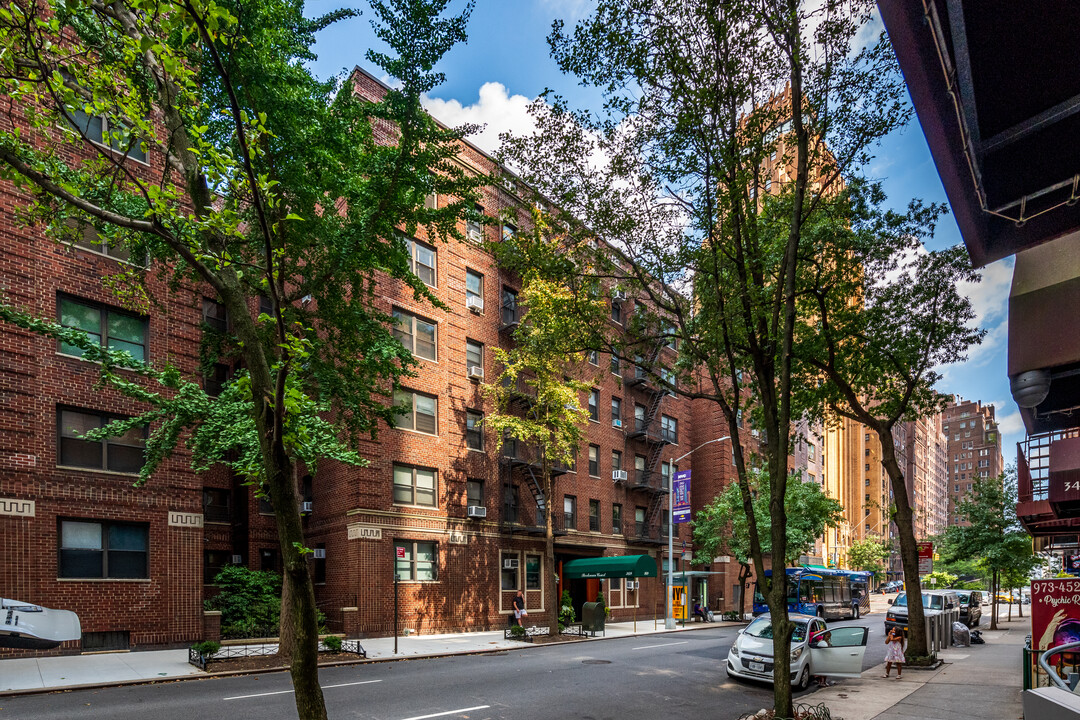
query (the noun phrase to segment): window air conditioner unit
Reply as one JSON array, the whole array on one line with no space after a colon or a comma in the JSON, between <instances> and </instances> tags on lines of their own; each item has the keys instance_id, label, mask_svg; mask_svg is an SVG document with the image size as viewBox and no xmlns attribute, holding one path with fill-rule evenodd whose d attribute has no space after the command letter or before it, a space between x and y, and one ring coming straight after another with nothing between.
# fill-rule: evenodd
<instances>
[{"instance_id":1,"label":"window air conditioner unit","mask_svg":"<svg viewBox=\"0 0 1080 720\"><path fill-rule=\"evenodd\" d=\"M243 564L242 555L236 554L231 556L231 563L235 565L239 565Z\"/></svg>"},{"instance_id":2,"label":"window air conditioner unit","mask_svg":"<svg viewBox=\"0 0 1080 720\"><path fill-rule=\"evenodd\" d=\"M628 474L626 470L612 470L612 478L614 482L624 482L628 479Z\"/></svg>"},{"instance_id":3,"label":"window air conditioner unit","mask_svg":"<svg viewBox=\"0 0 1080 720\"><path fill-rule=\"evenodd\" d=\"M326 559L326 550L323 548L317 548L313 550L313 559Z\"/></svg>"},{"instance_id":4,"label":"window air conditioner unit","mask_svg":"<svg viewBox=\"0 0 1080 720\"><path fill-rule=\"evenodd\" d=\"M470 227L467 233L469 241L470 240L478 242L482 240L482 233L479 227Z\"/></svg>"},{"instance_id":5,"label":"window air conditioner unit","mask_svg":"<svg viewBox=\"0 0 1080 720\"><path fill-rule=\"evenodd\" d=\"M478 314L484 311L484 303L483 298L473 297L469 296L466 301L466 306L468 310Z\"/></svg>"},{"instance_id":6,"label":"window air conditioner unit","mask_svg":"<svg viewBox=\"0 0 1080 720\"><path fill-rule=\"evenodd\" d=\"M513 570L518 569L519 565L519 560L516 558L505 558L503 561L503 566L502 566L504 570Z\"/></svg>"},{"instance_id":7,"label":"window air conditioner unit","mask_svg":"<svg viewBox=\"0 0 1080 720\"><path fill-rule=\"evenodd\" d=\"M625 587L628 591L636 589L636 581L632 580L626 580Z\"/></svg>"},{"instance_id":8,"label":"window air conditioner unit","mask_svg":"<svg viewBox=\"0 0 1080 720\"><path fill-rule=\"evenodd\" d=\"M618 428L622 428L623 427L623 423L621 419L622 418L613 418L612 422L613 426L614 427Z\"/></svg>"},{"instance_id":9,"label":"window air conditioner unit","mask_svg":"<svg viewBox=\"0 0 1080 720\"><path fill-rule=\"evenodd\" d=\"M626 301L626 295L624 291L620 290L614 290L612 293L612 300L617 301Z\"/></svg>"},{"instance_id":10,"label":"window air conditioner unit","mask_svg":"<svg viewBox=\"0 0 1080 720\"><path fill-rule=\"evenodd\" d=\"M479 519L486 518L486 506L467 506L467 517Z\"/></svg>"},{"instance_id":11,"label":"window air conditioner unit","mask_svg":"<svg viewBox=\"0 0 1080 720\"><path fill-rule=\"evenodd\" d=\"M313 510L313 501L305 501L301 503L301 513L311 513Z\"/></svg>"},{"instance_id":12,"label":"window air conditioner unit","mask_svg":"<svg viewBox=\"0 0 1080 720\"><path fill-rule=\"evenodd\" d=\"M480 381L484 379L484 368L481 366L470 366L468 372L468 378L471 380L475 380Z\"/></svg>"}]
</instances>

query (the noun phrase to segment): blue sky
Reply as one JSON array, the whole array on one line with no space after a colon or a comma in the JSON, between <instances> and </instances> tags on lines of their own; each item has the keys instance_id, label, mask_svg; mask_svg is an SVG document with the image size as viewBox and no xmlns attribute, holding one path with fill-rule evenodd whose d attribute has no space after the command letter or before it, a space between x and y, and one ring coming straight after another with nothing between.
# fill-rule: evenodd
<instances>
[{"instance_id":1,"label":"blue sky","mask_svg":"<svg viewBox=\"0 0 1080 720\"><path fill-rule=\"evenodd\" d=\"M546 37L555 18L564 19L569 24L588 10L590 0L478 0L468 28L469 41L451 51L438 69L446 74L447 82L432 93L426 105L435 117L451 125L467 122L485 124L485 131L470 140L486 151L494 151L499 133L508 130L526 132L530 127L525 106L547 87L578 105L596 104L596 95L580 87L573 77L562 75L549 54ZM982 345L972 349L967 362L946 368L938 390L994 404L1004 440L1002 448L1006 463L1015 462L1015 443L1023 438L1023 425L1009 392L1006 365L1007 300L1012 271L1011 258L984 268L982 283L967 289L987 336ZM945 195L917 120L885 140L867 174L882 182L891 204L902 209L913 196L928 202L946 202ZM363 57L368 47L381 47L370 28L371 12L365 3L352 3L364 15L322 32L315 48L319 56L312 68L321 78L347 71L357 65L377 75L382 74ZM943 247L962 242L954 220L945 218L931 247ZM323 11L322 3L313 3L308 12ZM451 6L460 7L463 2L456 0Z\"/></svg>"}]
</instances>

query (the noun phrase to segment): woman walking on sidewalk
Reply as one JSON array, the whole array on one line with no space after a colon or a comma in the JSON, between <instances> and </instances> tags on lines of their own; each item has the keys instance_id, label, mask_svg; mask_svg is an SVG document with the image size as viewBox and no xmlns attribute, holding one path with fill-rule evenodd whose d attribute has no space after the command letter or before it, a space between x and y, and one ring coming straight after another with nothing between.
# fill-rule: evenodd
<instances>
[{"instance_id":1,"label":"woman walking on sidewalk","mask_svg":"<svg viewBox=\"0 0 1080 720\"><path fill-rule=\"evenodd\" d=\"M902 666L905 661L904 651L906 648L906 640L904 636L904 632L898 627L893 627L888 632L885 640L887 648L885 657L886 665L885 673L883 677L888 678L892 666L895 662L897 669L897 678L902 677Z\"/></svg>"}]
</instances>

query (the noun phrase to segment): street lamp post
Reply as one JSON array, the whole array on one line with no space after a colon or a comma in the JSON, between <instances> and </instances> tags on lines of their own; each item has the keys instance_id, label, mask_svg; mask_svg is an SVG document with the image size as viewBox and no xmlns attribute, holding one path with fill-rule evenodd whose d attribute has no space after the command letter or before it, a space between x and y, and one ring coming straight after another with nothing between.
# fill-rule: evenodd
<instances>
[{"instance_id":1,"label":"street lamp post","mask_svg":"<svg viewBox=\"0 0 1080 720\"><path fill-rule=\"evenodd\" d=\"M676 625L673 615L673 569L674 565L673 558L673 508L672 487L669 487L668 504L669 523L668 528L668 560L665 629L674 630ZM668 474L669 484L673 484L673 477L671 473L672 466L702 447L709 444L731 439L729 435L707 441L697 446L678 458L668 461L669 470Z\"/></svg>"}]
</instances>

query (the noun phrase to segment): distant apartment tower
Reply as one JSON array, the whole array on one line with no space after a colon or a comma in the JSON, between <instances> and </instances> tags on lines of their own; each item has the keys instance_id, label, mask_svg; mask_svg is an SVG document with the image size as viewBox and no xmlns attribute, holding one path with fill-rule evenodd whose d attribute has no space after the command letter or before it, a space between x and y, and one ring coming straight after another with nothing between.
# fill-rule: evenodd
<instances>
[{"instance_id":1,"label":"distant apartment tower","mask_svg":"<svg viewBox=\"0 0 1080 720\"><path fill-rule=\"evenodd\" d=\"M913 509L915 537L924 540L945 530L947 517L946 466L947 446L942 428L942 414L933 414L906 423L906 456L905 479L909 500Z\"/></svg>"},{"instance_id":2,"label":"distant apartment tower","mask_svg":"<svg viewBox=\"0 0 1080 720\"><path fill-rule=\"evenodd\" d=\"M795 422L793 449L791 460L791 471L799 473L803 481L812 482L825 488L827 484L825 464L826 457L823 424L819 421L813 421L803 418ZM816 539L814 546L807 555L800 558L800 562L808 564L823 564L826 556L825 537Z\"/></svg>"},{"instance_id":3,"label":"distant apartment tower","mask_svg":"<svg viewBox=\"0 0 1080 720\"><path fill-rule=\"evenodd\" d=\"M995 417L995 406L975 400L966 400L956 395L942 414L942 427L947 443L947 470L948 524L967 526L968 522L957 516L956 506L972 489L974 481L980 477L996 477L1004 470L1000 434Z\"/></svg>"}]
</instances>

